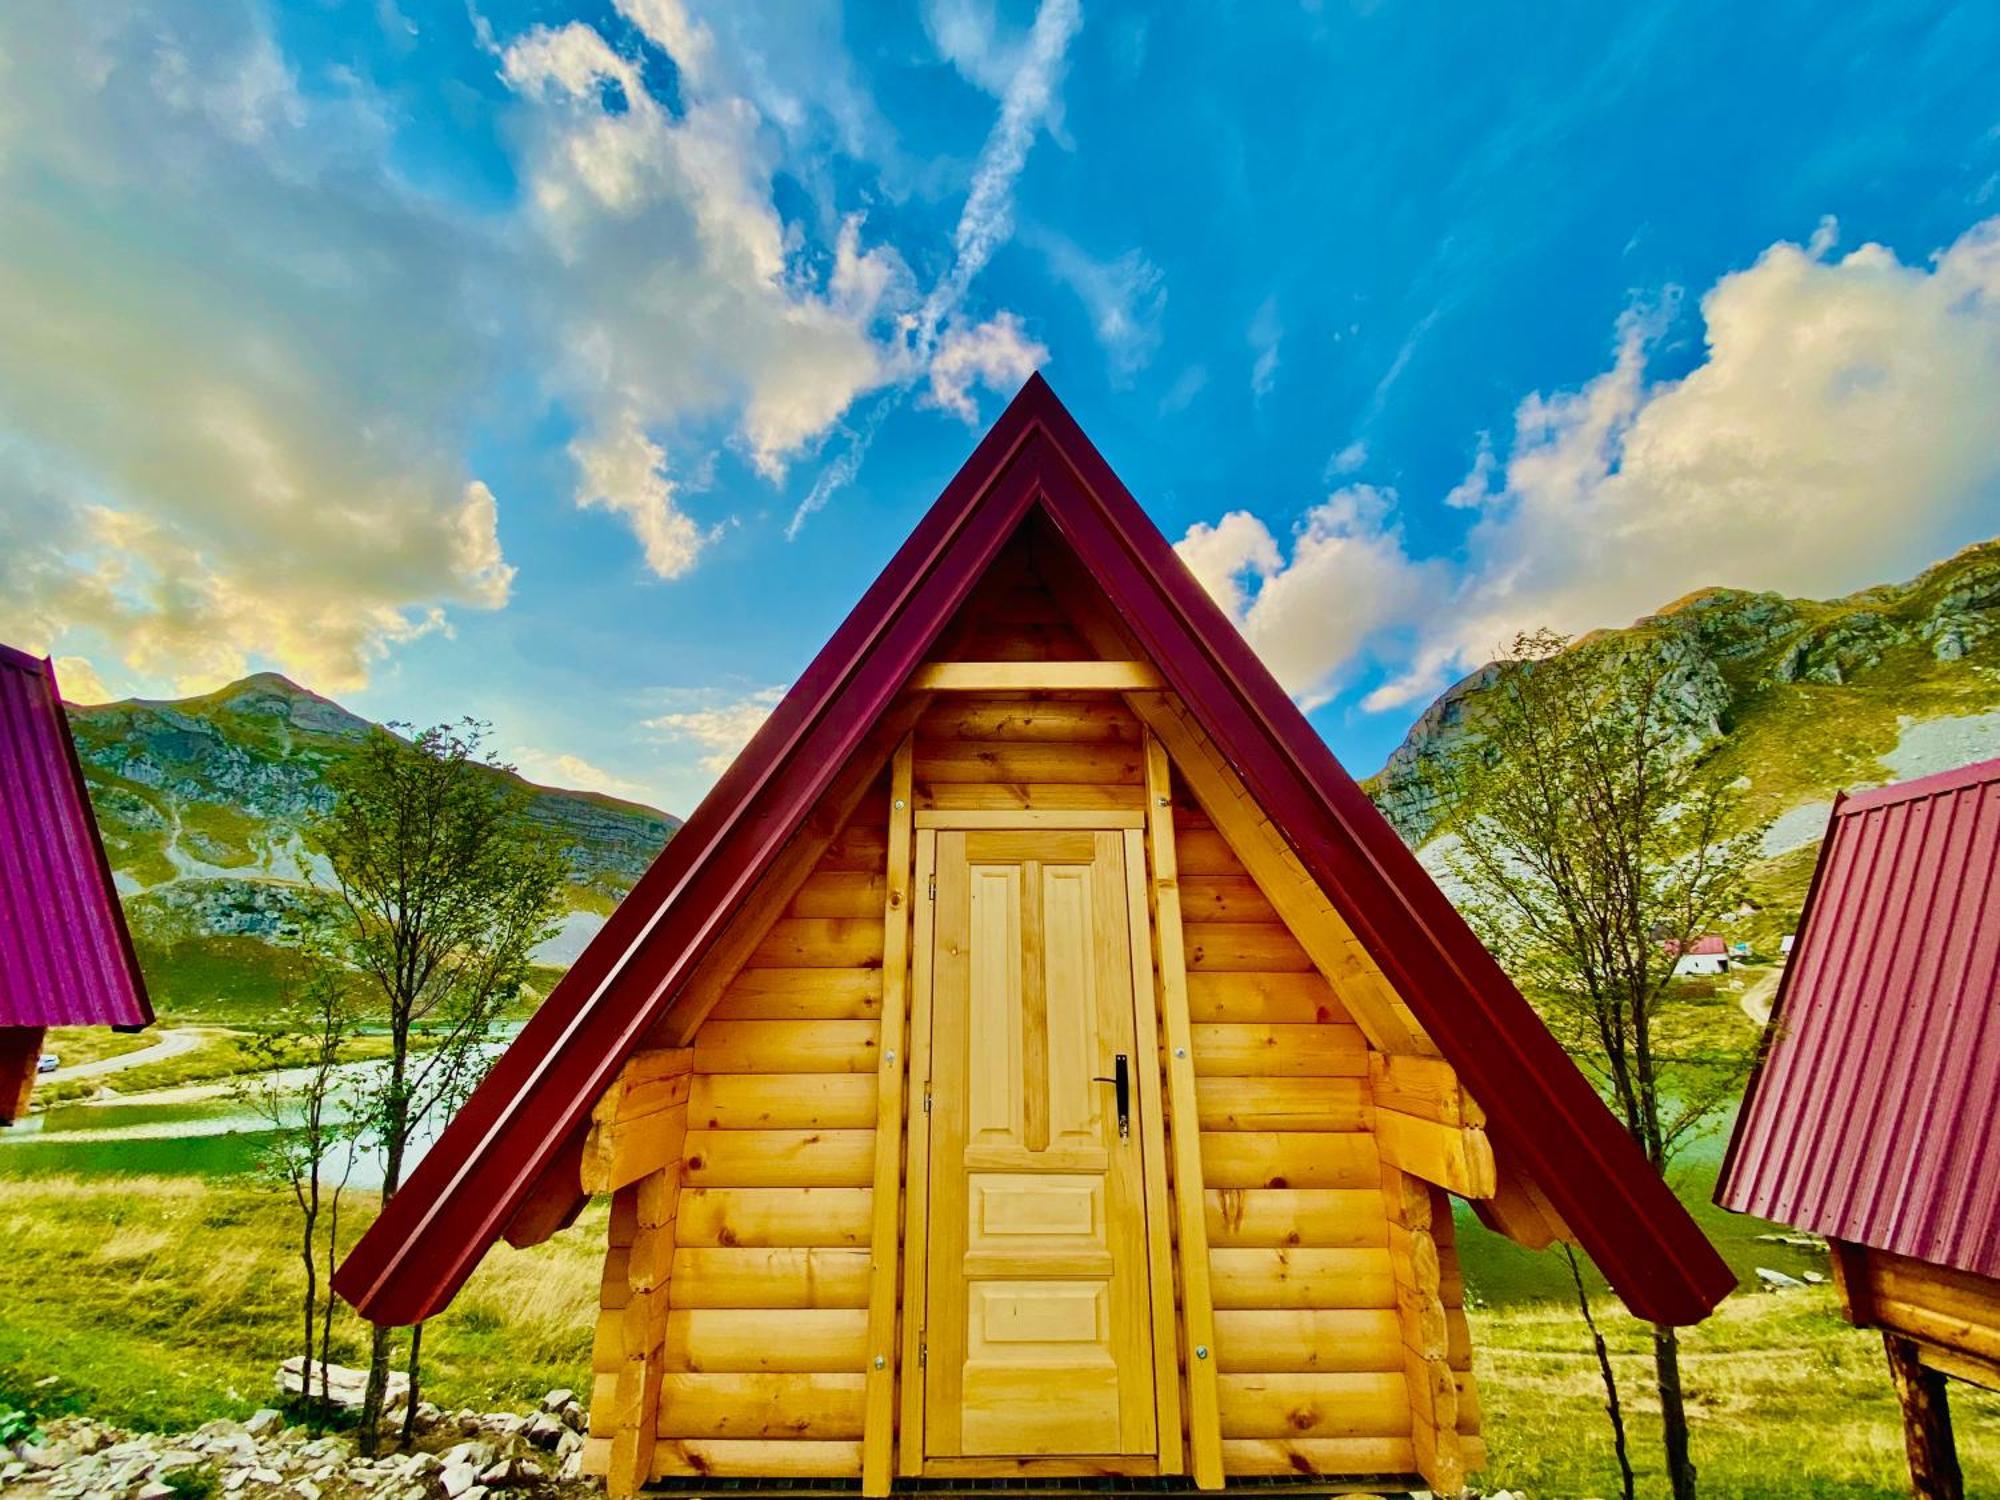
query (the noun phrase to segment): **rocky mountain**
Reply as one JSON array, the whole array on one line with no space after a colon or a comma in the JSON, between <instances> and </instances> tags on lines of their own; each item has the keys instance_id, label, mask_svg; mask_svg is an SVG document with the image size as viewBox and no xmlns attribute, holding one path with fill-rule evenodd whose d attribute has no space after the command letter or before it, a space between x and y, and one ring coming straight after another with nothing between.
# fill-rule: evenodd
<instances>
[{"instance_id":1,"label":"rocky mountain","mask_svg":"<svg viewBox=\"0 0 2000 1500\"><path fill-rule=\"evenodd\" d=\"M1879 586L1841 599L1815 601L1719 588L1692 594L1623 630L1597 633L1571 648L1600 644L1666 653L1677 704L1694 740L1709 745L1742 780L1746 814L1765 827L1758 883L1770 900L1797 908L1834 793L1911 778L2000 753L2000 539L1970 547L1907 583ZM1477 735L1482 701L1502 670L1491 663L1450 688L1427 708L1380 772L1363 785L1408 841L1421 847L1430 839L1439 814L1426 788L1425 765Z\"/></svg>"},{"instance_id":2,"label":"rocky mountain","mask_svg":"<svg viewBox=\"0 0 2000 1500\"><path fill-rule=\"evenodd\" d=\"M100 706L71 706L67 711L98 821L151 984L173 1005L207 1010L208 993L242 967L246 988L256 991L296 940L307 908L324 897L329 866L306 832L312 818L332 803L326 769L353 751L374 725L277 674L253 675L207 695L172 701L129 700ZM521 782L530 792L529 816L560 838L574 869L563 931L542 950L546 962L566 965L680 824L678 818L646 806L590 792L551 789Z\"/></svg>"}]
</instances>

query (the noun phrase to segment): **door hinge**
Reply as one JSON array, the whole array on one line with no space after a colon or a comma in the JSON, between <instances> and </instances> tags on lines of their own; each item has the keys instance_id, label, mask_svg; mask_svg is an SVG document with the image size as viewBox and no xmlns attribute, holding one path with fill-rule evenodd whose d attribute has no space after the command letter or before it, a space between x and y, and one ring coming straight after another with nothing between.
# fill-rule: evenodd
<instances>
[{"instance_id":1,"label":"door hinge","mask_svg":"<svg viewBox=\"0 0 2000 1500\"><path fill-rule=\"evenodd\" d=\"M922 1109L924 1113L929 1114L932 1108L932 1099L930 1086L927 1082L924 1088L922 1102Z\"/></svg>"},{"instance_id":2,"label":"door hinge","mask_svg":"<svg viewBox=\"0 0 2000 1500\"><path fill-rule=\"evenodd\" d=\"M935 901L937 891L935 875L928 877L928 899Z\"/></svg>"},{"instance_id":3,"label":"door hinge","mask_svg":"<svg viewBox=\"0 0 2000 1500\"><path fill-rule=\"evenodd\" d=\"M920 1367L927 1367L927 1343L920 1341L918 1362Z\"/></svg>"}]
</instances>

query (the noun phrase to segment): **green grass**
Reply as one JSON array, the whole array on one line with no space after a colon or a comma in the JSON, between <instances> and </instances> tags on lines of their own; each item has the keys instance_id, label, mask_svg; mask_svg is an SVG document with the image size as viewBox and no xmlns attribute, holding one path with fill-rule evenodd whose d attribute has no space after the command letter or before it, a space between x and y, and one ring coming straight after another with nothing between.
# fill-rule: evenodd
<instances>
[{"instance_id":1,"label":"green grass","mask_svg":"<svg viewBox=\"0 0 2000 1500\"><path fill-rule=\"evenodd\" d=\"M303 979L307 963L297 952L248 936L199 936L163 943L140 937L136 941L141 968L156 1009L199 1021L244 1022L266 1019L281 1005L287 984Z\"/></svg>"},{"instance_id":2,"label":"green grass","mask_svg":"<svg viewBox=\"0 0 2000 1500\"><path fill-rule=\"evenodd\" d=\"M1683 1370L1702 1494L1768 1500L1907 1496L1898 1405L1891 1390L1879 1336L1845 1324L1830 1287L1772 1294L1739 1293L1705 1323L1683 1333ZM1575 1312L1552 1303L1472 1312L1477 1387L1489 1453L1484 1483L1541 1496L1616 1495L1618 1483L1595 1361ZM1666 1493L1648 1330L1619 1310L1600 1311L1621 1385L1641 1496ZM1950 1390L1967 1495L2000 1494L2000 1395L1953 1381Z\"/></svg>"},{"instance_id":3,"label":"green grass","mask_svg":"<svg viewBox=\"0 0 2000 1500\"><path fill-rule=\"evenodd\" d=\"M294 1352L297 1278L293 1217L280 1194L249 1181L162 1177L110 1180L57 1176L9 1182L0 1205L0 1406L23 1406L45 1417L83 1409L122 1425L178 1430L269 1403L276 1363ZM1704 1492L1719 1497L1893 1496L1906 1493L1895 1405L1876 1337L1841 1323L1829 1288L1740 1295L1686 1337L1685 1361ZM426 1390L443 1406L515 1409L556 1385L586 1389L604 1209L600 1202L548 1244L523 1252L497 1247L425 1337ZM1597 1376L1580 1323L1563 1303L1530 1301L1472 1310L1477 1390L1491 1457L1483 1483L1550 1497L1612 1494L1616 1487ZM1600 1309L1626 1392L1642 1494L1662 1491L1647 1331L1606 1301ZM1968 1494L2000 1493L2000 1396L1952 1386ZM335 1358L353 1364L361 1357L360 1324L345 1316ZM1463 1248L1470 1278L1485 1276L1488 1245L1469 1235ZM351 1244L373 1205L355 1194L342 1233Z\"/></svg>"},{"instance_id":4,"label":"green grass","mask_svg":"<svg viewBox=\"0 0 2000 1500\"><path fill-rule=\"evenodd\" d=\"M188 1428L219 1415L243 1416L273 1399L276 1364L296 1351L298 1264L293 1245L296 1222L283 1196L252 1181L172 1177L103 1179L65 1177L10 1180L0 1200L0 1373L0 1406L20 1406L46 1417L83 1409L119 1425L168 1430ZM426 1388L440 1404L494 1409L520 1404L559 1384L587 1390L598 1249L604 1234L604 1209L593 1205L579 1225L535 1251L496 1253L425 1336ZM343 1317L334 1358L352 1364L362 1356L362 1324ZM342 1232L349 1244L372 1215L369 1195L355 1194Z\"/></svg>"}]
</instances>

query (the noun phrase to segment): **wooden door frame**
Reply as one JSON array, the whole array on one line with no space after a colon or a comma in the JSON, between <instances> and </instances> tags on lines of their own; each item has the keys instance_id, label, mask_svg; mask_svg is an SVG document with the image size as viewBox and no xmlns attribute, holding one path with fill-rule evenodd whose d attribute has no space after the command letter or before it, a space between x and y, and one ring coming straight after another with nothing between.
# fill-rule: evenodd
<instances>
[{"instance_id":1,"label":"wooden door frame","mask_svg":"<svg viewBox=\"0 0 2000 1500\"><path fill-rule=\"evenodd\" d=\"M1166 1169L1166 1123L1163 1108L1143 811L1106 809L1060 813L924 810L915 814L915 890L921 891L911 952L909 1073L911 1102L905 1155L903 1337L897 1471L903 1477L1043 1476L1089 1474L1140 1476L1185 1473L1170 1200ZM1094 829L1121 833L1133 993L1135 1058L1148 1060L1137 1067L1142 1182L1152 1339L1156 1446L1155 1455L1053 1455L1043 1458L990 1457L927 1459L924 1452L926 1372L921 1358L928 1318L932 1050L937 833L945 829Z\"/></svg>"}]
</instances>

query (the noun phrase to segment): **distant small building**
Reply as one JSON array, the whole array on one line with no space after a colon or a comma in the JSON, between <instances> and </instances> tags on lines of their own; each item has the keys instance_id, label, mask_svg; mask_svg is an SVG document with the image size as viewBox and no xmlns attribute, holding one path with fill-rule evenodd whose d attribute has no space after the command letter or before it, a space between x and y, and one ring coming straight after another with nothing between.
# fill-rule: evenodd
<instances>
[{"instance_id":1,"label":"distant small building","mask_svg":"<svg viewBox=\"0 0 2000 1500\"><path fill-rule=\"evenodd\" d=\"M1903 1411L1914 1494L1955 1499L1963 1493L1943 1379L1950 1376L2000 1389L2000 973L2000 759L1837 801L1793 950L1719 1179L1718 1204L1826 1236L1846 1315L1856 1326L1880 1328Z\"/></svg>"},{"instance_id":2,"label":"distant small building","mask_svg":"<svg viewBox=\"0 0 2000 1500\"><path fill-rule=\"evenodd\" d=\"M1712 976L1727 973L1731 966L1731 955L1728 945L1721 936L1710 934L1695 939L1683 952L1677 943L1670 941L1666 944L1668 952L1676 958L1674 972L1676 976Z\"/></svg>"},{"instance_id":3,"label":"distant small building","mask_svg":"<svg viewBox=\"0 0 2000 1500\"><path fill-rule=\"evenodd\" d=\"M26 1112L48 1026L105 1025L124 1030L151 1025L152 1013L69 732L52 663L0 644L0 1123L10 1123Z\"/></svg>"},{"instance_id":4,"label":"distant small building","mask_svg":"<svg viewBox=\"0 0 2000 1500\"><path fill-rule=\"evenodd\" d=\"M1787 933L1780 938L1780 951L1782 955L1789 956L1793 952L1796 934Z\"/></svg>"}]
</instances>

